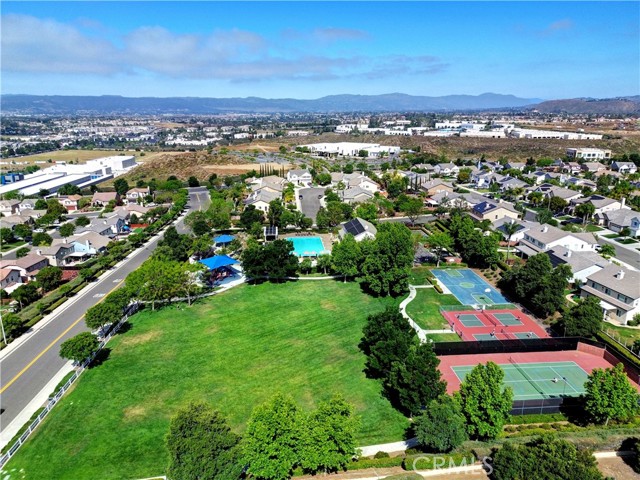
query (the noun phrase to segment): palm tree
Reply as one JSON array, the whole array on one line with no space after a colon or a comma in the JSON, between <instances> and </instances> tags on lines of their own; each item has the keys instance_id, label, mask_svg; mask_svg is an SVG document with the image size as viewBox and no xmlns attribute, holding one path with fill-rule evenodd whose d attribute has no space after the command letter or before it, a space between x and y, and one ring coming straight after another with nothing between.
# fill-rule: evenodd
<instances>
[{"instance_id":1,"label":"palm tree","mask_svg":"<svg viewBox=\"0 0 640 480\"><path fill-rule=\"evenodd\" d=\"M506 262L508 263L509 259L510 247L510 241L512 237L518 230L520 226L521 225L517 224L513 219L512 221L503 225L503 229L505 233L506 233L508 237L507 250Z\"/></svg>"}]
</instances>

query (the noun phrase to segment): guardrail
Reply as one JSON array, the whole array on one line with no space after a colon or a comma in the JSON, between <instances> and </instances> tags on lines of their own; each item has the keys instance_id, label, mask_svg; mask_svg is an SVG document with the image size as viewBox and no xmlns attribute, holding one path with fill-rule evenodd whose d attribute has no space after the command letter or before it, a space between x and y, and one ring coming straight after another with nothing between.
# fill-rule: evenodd
<instances>
[{"instance_id":1,"label":"guardrail","mask_svg":"<svg viewBox=\"0 0 640 480\"><path fill-rule=\"evenodd\" d=\"M136 302L128 306L124 315L110 330L100 343L97 351L83 362L74 373L60 389L49 400L44 409L28 427L4 455L0 456L0 470L26 441L37 427L60 400L64 394L87 368L109 341L120 329L130 316L136 313L140 307L140 303Z\"/></svg>"}]
</instances>

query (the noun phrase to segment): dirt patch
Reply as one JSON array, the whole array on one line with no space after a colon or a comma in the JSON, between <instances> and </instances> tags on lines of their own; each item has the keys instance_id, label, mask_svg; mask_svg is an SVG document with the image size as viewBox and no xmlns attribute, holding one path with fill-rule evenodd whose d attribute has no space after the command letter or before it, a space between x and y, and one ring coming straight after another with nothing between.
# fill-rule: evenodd
<instances>
[{"instance_id":1,"label":"dirt patch","mask_svg":"<svg viewBox=\"0 0 640 480\"><path fill-rule=\"evenodd\" d=\"M142 419L146 414L146 408L142 405L133 405L135 406L128 407L123 410L123 416L124 420L128 422L135 421Z\"/></svg>"},{"instance_id":2,"label":"dirt patch","mask_svg":"<svg viewBox=\"0 0 640 480\"><path fill-rule=\"evenodd\" d=\"M639 478L637 473L635 473L631 467L620 457L616 457L612 458L602 458L597 460L598 468L605 477L612 477L618 480L636 480Z\"/></svg>"},{"instance_id":3,"label":"dirt patch","mask_svg":"<svg viewBox=\"0 0 640 480\"><path fill-rule=\"evenodd\" d=\"M127 346L138 345L147 343L158 338L161 334L160 330L149 331L149 332L125 338L121 343L122 345Z\"/></svg>"},{"instance_id":4,"label":"dirt patch","mask_svg":"<svg viewBox=\"0 0 640 480\"><path fill-rule=\"evenodd\" d=\"M328 300L322 300L320 304L321 308L325 310L335 311L339 309L338 308L336 304Z\"/></svg>"}]
</instances>

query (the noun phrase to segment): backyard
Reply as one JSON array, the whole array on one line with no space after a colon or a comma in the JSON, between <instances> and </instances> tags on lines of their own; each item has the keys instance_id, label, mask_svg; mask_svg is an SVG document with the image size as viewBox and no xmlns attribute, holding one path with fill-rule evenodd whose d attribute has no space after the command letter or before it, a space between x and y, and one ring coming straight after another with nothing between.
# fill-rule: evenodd
<instances>
[{"instance_id":1,"label":"backyard","mask_svg":"<svg viewBox=\"0 0 640 480\"><path fill-rule=\"evenodd\" d=\"M132 317L130 330L115 337L109 345L111 353L104 363L86 372L73 390L52 413L33 437L7 465L7 471L20 471L19 478L91 479L140 478L163 474L167 459L163 443L170 419L176 410L192 400L206 400L225 415L236 432L242 432L253 408L278 392L290 393L302 408L310 409L320 400L340 391L353 406L361 421L357 439L359 446L401 440L409 422L381 396L379 383L365 378L363 371L365 357L357 350L366 316L396 302L386 299L376 299L362 293L357 284L328 281L300 283L244 285L189 307L177 305L154 312L146 310Z\"/></svg>"},{"instance_id":2,"label":"backyard","mask_svg":"<svg viewBox=\"0 0 640 480\"><path fill-rule=\"evenodd\" d=\"M446 294L440 294L433 288L420 288L416 290L416 297L407 305L406 310L407 314L422 328L428 330L437 330L450 327L440 313L440 305L461 305L454 295Z\"/></svg>"}]
</instances>

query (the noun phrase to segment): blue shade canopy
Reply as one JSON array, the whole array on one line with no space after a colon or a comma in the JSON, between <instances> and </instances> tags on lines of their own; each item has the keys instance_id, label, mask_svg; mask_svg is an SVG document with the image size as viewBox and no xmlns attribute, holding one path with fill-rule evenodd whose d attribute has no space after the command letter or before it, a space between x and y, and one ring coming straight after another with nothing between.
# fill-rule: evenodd
<instances>
[{"instance_id":1,"label":"blue shade canopy","mask_svg":"<svg viewBox=\"0 0 640 480\"><path fill-rule=\"evenodd\" d=\"M240 263L238 261L228 256L224 255L215 256L200 260L200 263L204 264L208 268L211 270L214 270L218 268Z\"/></svg>"},{"instance_id":2,"label":"blue shade canopy","mask_svg":"<svg viewBox=\"0 0 640 480\"><path fill-rule=\"evenodd\" d=\"M219 244L229 243L235 239L235 237L231 235L221 235L219 236L214 238L214 243Z\"/></svg>"}]
</instances>

